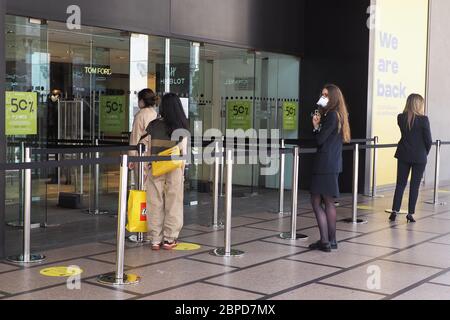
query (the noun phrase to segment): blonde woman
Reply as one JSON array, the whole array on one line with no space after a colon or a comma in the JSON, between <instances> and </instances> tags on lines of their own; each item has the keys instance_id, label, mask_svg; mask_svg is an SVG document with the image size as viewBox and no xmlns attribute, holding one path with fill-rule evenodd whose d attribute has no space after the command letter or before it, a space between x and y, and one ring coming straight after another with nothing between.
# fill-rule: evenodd
<instances>
[{"instance_id":1,"label":"blonde woman","mask_svg":"<svg viewBox=\"0 0 450 320\"><path fill-rule=\"evenodd\" d=\"M321 108L314 116L312 120L314 128L314 132L318 148L314 163L312 181L310 190L311 196L311 202L318 224L320 232L320 241L310 245L309 249L329 252L333 249L337 249L336 232L336 217L335 198L339 198L339 188L338 181L339 175L342 171L342 151L343 143L348 143L351 139L351 135L349 121L349 117L345 100L341 90L336 85L328 84L322 90L321 97L317 104ZM324 207L321 206L323 201Z\"/></svg>"},{"instance_id":2,"label":"blonde woman","mask_svg":"<svg viewBox=\"0 0 450 320\"><path fill-rule=\"evenodd\" d=\"M409 175L412 171L410 186L409 200L407 221L412 223L416 222L414 218L416 204L418 197L420 184L424 173L427 162L427 157L432 146L432 139L429 120L425 115L425 107L424 98L417 94L411 94L408 98L404 112L398 116L398 125L401 131L401 138L395 156L398 160L397 179L396 189L393 202L392 213L389 219L394 222L400 209L405 188L406 188Z\"/></svg>"}]
</instances>

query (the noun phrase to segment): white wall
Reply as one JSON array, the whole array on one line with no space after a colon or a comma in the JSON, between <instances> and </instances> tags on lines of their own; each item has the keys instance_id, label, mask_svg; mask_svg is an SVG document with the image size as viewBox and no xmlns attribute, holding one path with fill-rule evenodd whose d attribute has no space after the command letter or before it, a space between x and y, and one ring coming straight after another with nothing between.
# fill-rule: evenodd
<instances>
[{"instance_id":1,"label":"white wall","mask_svg":"<svg viewBox=\"0 0 450 320\"><path fill-rule=\"evenodd\" d=\"M433 140L442 139L440 140L450 141L450 129L449 125L450 113L450 61L449 57L450 49L450 1L446 0L430 0L431 7L430 18L429 45L429 63L428 86L427 102L429 119L430 118ZM450 181L450 167L447 160L450 159L450 146L442 146L441 163L440 181ZM434 166L435 148L434 147L430 155L425 177L426 184L429 186L433 185L434 179Z\"/></svg>"}]
</instances>

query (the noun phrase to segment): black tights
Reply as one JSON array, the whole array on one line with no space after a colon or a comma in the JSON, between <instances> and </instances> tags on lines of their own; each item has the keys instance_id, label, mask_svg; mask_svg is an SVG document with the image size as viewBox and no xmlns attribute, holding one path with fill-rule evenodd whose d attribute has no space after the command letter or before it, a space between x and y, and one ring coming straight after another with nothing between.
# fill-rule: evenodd
<instances>
[{"instance_id":1,"label":"black tights","mask_svg":"<svg viewBox=\"0 0 450 320\"><path fill-rule=\"evenodd\" d=\"M312 194L311 197L311 202L318 224L322 243L336 242L336 212L335 201L333 197L317 195ZM322 201L323 201L325 208L322 207Z\"/></svg>"}]
</instances>

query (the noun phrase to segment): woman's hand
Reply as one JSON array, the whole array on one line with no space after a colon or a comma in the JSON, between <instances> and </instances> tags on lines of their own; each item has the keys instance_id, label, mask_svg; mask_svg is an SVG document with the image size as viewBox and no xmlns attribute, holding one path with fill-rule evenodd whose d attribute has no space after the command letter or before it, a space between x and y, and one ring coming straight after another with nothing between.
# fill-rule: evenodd
<instances>
[{"instance_id":1,"label":"woman's hand","mask_svg":"<svg viewBox=\"0 0 450 320\"><path fill-rule=\"evenodd\" d=\"M312 119L312 124L313 122L314 129L318 129L320 125L321 121L321 115L319 114L315 114Z\"/></svg>"}]
</instances>

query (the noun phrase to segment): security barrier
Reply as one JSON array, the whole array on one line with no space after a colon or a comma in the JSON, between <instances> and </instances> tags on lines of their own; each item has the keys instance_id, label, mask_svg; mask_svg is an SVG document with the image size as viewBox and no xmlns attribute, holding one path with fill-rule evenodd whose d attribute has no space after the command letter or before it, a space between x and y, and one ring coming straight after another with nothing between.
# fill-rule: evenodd
<instances>
[{"instance_id":1,"label":"security barrier","mask_svg":"<svg viewBox=\"0 0 450 320\"><path fill-rule=\"evenodd\" d=\"M135 275L128 275L124 273L125 227L126 213L128 162L141 162L139 169L140 175L139 184L142 188L143 167L142 163L146 162L174 160L169 156L152 156L146 157L142 156L145 152L142 146L95 146L93 147L78 147L70 149L69 154L86 152L117 151L139 150L139 157L129 157L125 155L118 157L54 161L48 161L36 163L31 163L31 154L44 154L55 153L62 154L69 150L59 149L37 149L25 148L25 158L23 163L0 164L0 170L24 170L24 219L23 242L23 254L7 258L11 262L26 264L43 261L46 257L41 254L34 254L30 252L30 238L31 184L31 169L54 168L65 166L112 164L120 165L120 179L119 202L117 232L116 269L114 273L104 275L98 278L100 282L116 285L122 285L140 282L140 278ZM224 257L241 256L244 252L231 249L232 192L233 150L226 150L226 164L225 195L225 220L224 247L214 250L215 255ZM316 153L317 149L302 149L295 147L291 149L281 148L279 156L292 152L294 156L293 169L291 232L280 235L284 239L294 240L301 239L307 239L307 236L297 234L297 214L299 158L300 154ZM353 146L345 146L344 151L353 150L354 154L353 173L352 218L346 220L351 223L360 223L366 222L358 218L357 206L358 202L358 184L359 150L372 149L395 148L397 144L389 144L385 145L377 144L361 146L357 143ZM223 158L224 154L216 142L215 147L214 185L213 216L213 224L218 223L218 200L219 188L218 184L219 168L217 159ZM436 163L433 204L438 205L439 180L440 150L442 145L450 145L450 142L437 141L434 145L436 146ZM184 155L176 159L189 160Z\"/></svg>"}]
</instances>

